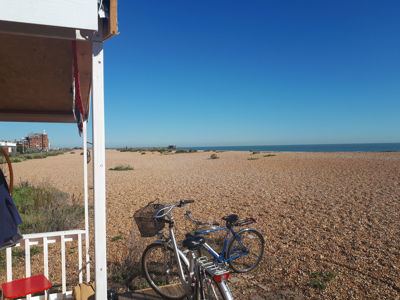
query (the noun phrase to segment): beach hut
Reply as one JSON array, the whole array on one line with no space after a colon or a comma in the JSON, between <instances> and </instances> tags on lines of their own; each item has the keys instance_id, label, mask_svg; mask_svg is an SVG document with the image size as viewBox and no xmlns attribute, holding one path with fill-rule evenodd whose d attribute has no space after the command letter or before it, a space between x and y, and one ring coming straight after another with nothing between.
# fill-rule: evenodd
<instances>
[{"instance_id":1,"label":"beach hut","mask_svg":"<svg viewBox=\"0 0 400 300\"><path fill-rule=\"evenodd\" d=\"M107 299L106 230L105 151L104 122L103 42L117 34L117 0L87 0L83 1L61 0L4 0L1 1L0 20L0 122L46 122L69 123L78 122L83 134L85 193L85 230L76 230L25 235L21 245L25 247L25 268L27 277L31 276L30 255L30 246L39 244L43 246L44 259L43 266L45 276L49 272L48 253L48 243L61 243L61 261L62 293L50 295L50 299L63 299L72 293L66 289L65 243L76 240L79 248L79 282L83 281L84 268L82 262L84 252L86 264L86 280L90 280L89 255L89 230L87 198L86 127L90 108L92 108L94 200L94 236L96 299ZM13 280L11 250L7 248L7 281ZM82 250L84 239L86 243L85 251Z\"/></svg>"}]
</instances>

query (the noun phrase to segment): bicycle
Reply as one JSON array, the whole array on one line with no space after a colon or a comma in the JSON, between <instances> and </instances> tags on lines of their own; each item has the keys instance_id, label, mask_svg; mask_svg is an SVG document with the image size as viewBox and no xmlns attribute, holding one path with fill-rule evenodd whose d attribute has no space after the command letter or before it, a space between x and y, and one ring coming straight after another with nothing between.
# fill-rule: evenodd
<instances>
[{"instance_id":1,"label":"bicycle","mask_svg":"<svg viewBox=\"0 0 400 300\"><path fill-rule=\"evenodd\" d=\"M239 273L243 273L251 271L258 265L262 258L264 250L264 239L260 232L253 228L245 228L237 232L232 227L249 225L257 222L252 217L238 222L238 215L234 214L223 217L222 220L226 221L226 226L216 228L213 226L220 226L220 224L216 222L201 222L190 216L191 212L186 210L185 216L196 225L195 229L194 236L201 236L213 232L227 230L222 251L219 253L212 248L209 244L205 243L201 247L208 251L217 262L222 263L228 263L233 270ZM199 226L209 226L210 228L199 231ZM232 234L231 238L228 237Z\"/></svg>"},{"instance_id":2,"label":"bicycle","mask_svg":"<svg viewBox=\"0 0 400 300\"><path fill-rule=\"evenodd\" d=\"M205 242L205 238L200 236L196 237L188 234L182 244L187 250L187 256L177 245L174 230L174 219L170 213L176 207L181 207L186 204L193 203L193 200L181 200L171 205L166 205L150 203L145 207L137 211L134 216L140 232L143 237L148 237L157 235L158 239L146 247L142 256L142 270L148 283L161 296L168 299L181 299L185 297L188 299L205 300L217 299L232 300L232 296L226 282L229 276L229 272L223 264L218 264L205 257L197 257L196 252ZM165 226L165 224L169 224L169 236L168 238L162 230Z\"/></svg>"}]
</instances>

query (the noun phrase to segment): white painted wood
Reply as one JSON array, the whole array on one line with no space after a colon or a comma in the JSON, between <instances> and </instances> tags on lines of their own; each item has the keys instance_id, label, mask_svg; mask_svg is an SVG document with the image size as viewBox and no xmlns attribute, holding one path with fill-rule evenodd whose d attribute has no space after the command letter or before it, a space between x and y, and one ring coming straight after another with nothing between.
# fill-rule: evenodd
<instances>
[{"instance_id":1,"label":"white painted wood","mask_svg":"<svg viewBox=\"0 0 400 300\"><path fill-rule=\"evenodd\" d=\"M44 269L44 273L45 277L49 279L48 261L48 241L47 237L43 237L43 251ZM48 292L46 289L45 294L46 298L44 299L47 299Z\"/></svg>"},{"instance_id":2,"label":"white painted wood","mask_svg":"<svg viewBox=\"0 0 400 300\"><path fill-rule=\"evenodd\" d=\"M25 264L26 272L25 277L30 277L31 275L31 264L30 247L30 243L29 239L25 239ZM26 299L29 300L31 299L31 295L27 295Z\"/></svg>"},{"instance_id":3,"label":"white painted wood","mask_svg":"<svg viewBox=\"0 0 400 300\"><path fill-rule=\"evenodd\" d=\"M80 234L84 234L85 232L86 231L79 229L81 230L72 230L62 231L50 232L38 233L28 234L24 234L23 237L26 241L26 239L32 240L36 238L42 239L44 237L62 237L60 236L69 237L74 237L75 235L75 240L77 240L77 235Z\"/></svg>"},{"instance_id":4,"label":"white painted wood","mask_svg":"<svg viewBox=\"0 0 400 300\"><path fill-rule=\"evenodd\" d=\"M30 254L30 246L29 239L25 239L25 261L26 277L30 277L31 275L31 271Z\"/></svg>"},{"instance_id":5,"label":"white painted wood","mask_svg":"<svg viewBox=\"0 0 400 300\"><path fill-rule=\"evenodd\" d=\"M65 250L65 242L64 235L62 235L61 238L61 265L62 271L62 293L65 293L66 291L66 267Z\"/></svg>"},{"instance_id":6,"label":"white painted wood","mask_svg":"<svg viewBox=\"0 0 400 300\"><path fill-rule=\"evenodd\" d=\"M92 30L96 31L98 27L97 4L97 0L83 0L79 1L73 0L17 0L0 0L0 20L12 22L27 23L32 24L52 26L72 28Z\"/></svg>"},{"instance_id":7,"label":"white painted wood","mask_svg":"<svg viewBox=\"0 0 400 300\"><path fill-rule=\"evenodd\" d=\"M62 267L61 272L63 293L49 295L50 299L72 299L72 291L66 291L66 260L65 243L74 241L78 241L79 279L81 283L83 279L82 256L83 249L82 248L82 239L85 238L86 230L70 230L66 231L52 232L43 233L39 233L23 235L23 240L14 247L20 247L24 246L25 250L25 274L26 277L31 276L31 266L30 247L33 245L43 245L43 274L49 279L48 256L48 244L59 242L61 243L61 261ZM7 270L7 281L12 281L12 253L11 248L6 248ZM45 299L44 296L36 296L31 299ZM30 295L27 299L29 299Z\"/></svg>"},{"instance_id":8,"label":"white painted wood","mask_svg":"<svg viewBox=\"0 0 400 300\"><path fill-rule=\"evenodd\" d=\"M78 237L78 258L79 276L79 283L82 283L83 279L81 278L83 278L82 259L82 235L79 234Z\"/></svg>"},{"instance_id":9,"label":"white painted wood","mask_svg":"<svg viewBox=\"0 0 400 300\"><path fill-rule=\"evenodd\" d=\"M92 59L92 96L93 106L92 111L93 115L92 119L93 143L93 163L94 185L94 228L95 262L96 300L103 300L107 298L107 269L106 246L106 186L105 175L106 171L105 158L104 104L103 44L101 41L94 41L92 45L93 56ZM100 29L97 36L101 36L101 31Z\"/></svg>"},{"instance_id":10,"label":"white painted wood","mask_svg":"<svg viewBox=\"0 0 400 300\"><path fill-rule=\"evenodd\" d=\"M7 282L13 281L12 280L12 248L10 247L6 249L6 258L7 278Z\"/></svg>"},{"instance_id":11,"label":"white painted wood","mask_svg":"<svg viewBox=\"0 0 400 300\"><path fill-rule=\"evenodd\" d=\"M89 219L88 196L88 175L87 152L87 121L83 121L83 144L84 152L83 150L84 156L83 168L84 170L84 196L85 218L85 252L86 274L86 278L87 282L90 282L90 260L89 251L90 247L89 230Z\"/></svg>"}]
</instances>

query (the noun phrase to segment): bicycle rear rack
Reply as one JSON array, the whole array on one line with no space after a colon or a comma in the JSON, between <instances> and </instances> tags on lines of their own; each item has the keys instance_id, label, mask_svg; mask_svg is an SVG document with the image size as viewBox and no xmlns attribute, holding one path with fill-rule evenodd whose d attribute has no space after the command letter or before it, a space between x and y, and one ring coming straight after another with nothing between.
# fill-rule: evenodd
<instances>
[{"instance_id":1,"label":"bicycle rear rack","mask_svg":"<svg viewBox=\"0 0 400 300\"><path fill-rule=\"evenodd\" d=\"M209 259L209 258L204 256L197 259L198 265L199 263L200 268L204 270L212 276L216 276L225 274L229 272L227 268L223 263L219 263Z\"/></svg>"}]
</instances>

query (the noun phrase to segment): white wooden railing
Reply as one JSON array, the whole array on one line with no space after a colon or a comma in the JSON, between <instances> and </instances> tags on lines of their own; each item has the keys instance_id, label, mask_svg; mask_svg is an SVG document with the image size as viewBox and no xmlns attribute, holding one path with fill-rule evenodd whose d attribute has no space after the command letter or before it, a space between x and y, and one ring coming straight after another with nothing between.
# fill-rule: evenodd
<instances>
[{"instance_id":1,"label":"white wooden railing","mask_svg":"<svg viewBox=\"0 0 400 300\"><path fill-rule=\"evenodd\" d=\"M62 299L71 295L72 291L67 291L66 280L66 254L65 245L69 242L77 241L78 245L78 279L79 283L82 283L83 277L83 270L86 269L82 267L83 258L82 257L82 240L85 239L86 230L71 230L65 231L28 234L23 235L23 240L14 247L25 247L25 277L31 277L31 256L30 258L31 251L30 247L43 245L43 274L49 279L49 271L48 248L48 244L61 243L61 266L62 294L50 294L50 299ZM7 277L8 282L13 280L12 263L12 248L6 248L6 255ZM28 296L27 299L39 299L45 297L32 297ZM90 274L87 274L87 280L90 281ZM85 254L88 255L88 249L86 249ZM53 268L50 269L54 272Z\"/></svg>"}]
</instances>

